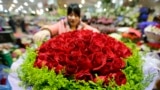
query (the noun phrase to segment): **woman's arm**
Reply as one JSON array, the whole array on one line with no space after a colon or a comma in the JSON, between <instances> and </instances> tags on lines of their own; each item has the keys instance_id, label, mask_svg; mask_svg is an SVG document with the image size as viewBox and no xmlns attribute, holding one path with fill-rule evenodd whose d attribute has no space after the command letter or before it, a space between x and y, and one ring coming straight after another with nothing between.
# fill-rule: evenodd
<instances>
[{"instance_id":1,"label":"woman's arm","mask_svg":"<svg viewBox=\"0 0 160 90\"><path fill-rule=\"evenodd\" d=\"M91 31L96 32L100 33L101 32L97 29L91 26L84 23L81 23L84 25L84 29L87 30L93 30Z\"/></svg>"},{"instance_id":2,"label":"woman's arm","mask_svg":"<svg viewBox=\"0 0 160 90\"><path fill-rule=\"evenodd\" d=\"M55 35L57 35L59 30L58 31L59 25L60 22L58 22L53 25L46 25L41 28L41 30L46 30L50 32L51 37Z\"/></svg>"},{"instance_id":3,"label":"woman's arm","mask_svg":"<svg viewBox=\"0 0 160 90\"><path fill-rule=\"evenodd\" d=\"M42 42L48 38L49 36L49 38L54 36L54 35L58 34L58 32L59 22L53 25L46 25L41 28L41 30L36 33L33 37L34 42Z\"/></svg>"}]
</instances>

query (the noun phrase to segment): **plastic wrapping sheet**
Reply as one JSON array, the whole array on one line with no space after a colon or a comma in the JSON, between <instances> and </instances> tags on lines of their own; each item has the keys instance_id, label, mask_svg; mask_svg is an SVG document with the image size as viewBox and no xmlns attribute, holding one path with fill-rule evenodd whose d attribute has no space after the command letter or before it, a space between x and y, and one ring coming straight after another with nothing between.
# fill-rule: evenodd
<instances>
[{"instance_id":1,"label":"plastic wrapping sheet","mask_svg":"<svg viewBox=\"0 0 160 90\"><path fill-rule=\"evenodd\" d=\"M150 52L148 53L144 56L141 58L145 60L145 62L143 68L145 75L150 74L148 73L154 74L153 82L152 80L150 84L146 89L147 90L152 90L155 86L156 81L160 79L160 71L159 73L160 67L160 59L159 52Z\"/></svg>"}]
</instances>

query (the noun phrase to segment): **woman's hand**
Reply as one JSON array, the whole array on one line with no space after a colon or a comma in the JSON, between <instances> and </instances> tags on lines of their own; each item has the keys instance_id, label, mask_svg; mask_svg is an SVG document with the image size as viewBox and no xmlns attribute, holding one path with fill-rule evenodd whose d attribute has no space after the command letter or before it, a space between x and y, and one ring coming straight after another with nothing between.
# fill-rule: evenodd
<instances>
[{"instance_id":1,"label":"woman's hand","mask_svg":"<svg viewBox=\"0 0 160 90\"><path fill-rule=\"evenodd\" d=\"M43 30L38 32L33 36L33 39L35 43L40 42L40 43L46 40L51 37L51 35L49 31L47 30Z\"/></svg>"}]
</instances>

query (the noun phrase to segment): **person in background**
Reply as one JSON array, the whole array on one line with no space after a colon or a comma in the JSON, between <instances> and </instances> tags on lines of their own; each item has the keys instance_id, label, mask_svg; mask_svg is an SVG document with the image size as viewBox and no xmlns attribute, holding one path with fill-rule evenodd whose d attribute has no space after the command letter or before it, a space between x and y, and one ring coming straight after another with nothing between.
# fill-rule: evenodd
<instances>
[{"instance_id":1,"label":"person in background","mask_svg":"<svg viewBox=\"0 0 160 90\"><path fill-rule=\"evenodd\" d=\"M81 21L81 11L79 5L75 3L76 4L72 3L74 4L70 4L67 8L67 16L66 18L61 20L55 24L53 25L47 25L42 27L41 29L42 30L38 32L33 36L33 40L36 42L39 41L37 42L41 42L45 40L47 36L48 37L53 37L53 36L67 32L73 31L76 30L92 30L94 32L100 32L97 29L90 26Z\"/></svg>"},{"instance_id":2,"label":"person in background","mask_svg":"<svg viewBox=\"0 0 160 90\"><path fill-rule=\"evenodd\" d=\"M22 18L21 17L20 23L20 27L22 31L22 32L27 33L26 28L25 20Z\"/></svg>"},{"instance_id":3,"label":"person in background","mask_svg":"<svg viewBox=\"0 0 160 90\"><path fill-rule=\"evenodd\" d=\"M148 18L149 10L149 8L147 7L141 7L139 11L140 15L139 14L138 21L139 23L144 22L146 22Z\"/></svg>"},{"instance_id":4,"label":"person in background","mask_svg":"<svg viewBox=\"0 0 160 90\"><path fill-rule=\"evenodd\" d=\"M88 24L88 20L86 16L87 15L83 15L82 19L81 19L84 23Z\"/></svg>"},{"instance_id":5,"label":"person in background","mask_svg":"<svg viewBox=\"0 0 160 90\"><path fill-rule=\"evenodd\" d=\"M16 31L16 24L11 15L9 18L9 19L8 23L12 29L15 34Z\"/></svg>"},{"instance_id":6,"label":"person in background","mask_svg":"<svg viewBox=\"0 0 160 90\"><path fill-rule=\"evenodd\" d=\"M0 30L3 30L3 27L6 26L6 21L3 16L4 15L0 14Z\"/></svg>"},{"instance_id":7,"label":"person in background","mask_svg":"<svg viewBox=\"0 0 160 90\"><path fill-rule=\"evenodd\" d=\"M155 22L159 23L160 25L160 15L158 15L154 17L153 20Z\"/></svg>"},{"instance_id":8,"label":"person in background","mask_svg":"<svg viewBox=\"0 0 160 90\"><path fill-rule=\"evenodd\" d=\"M152 22L154 20L155 14L155 10L153 8L149 8L149 12L147 21L150 22Z\"/></svg>"}]
</instances>

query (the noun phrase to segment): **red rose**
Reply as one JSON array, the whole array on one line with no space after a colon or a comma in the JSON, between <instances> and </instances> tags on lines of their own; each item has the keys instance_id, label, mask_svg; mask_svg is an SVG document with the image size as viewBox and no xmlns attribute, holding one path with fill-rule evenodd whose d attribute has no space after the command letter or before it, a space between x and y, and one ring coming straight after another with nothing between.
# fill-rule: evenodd
<instances>
[{"instance_id":1,"label":"red rose","mask_svg":"<svg viewBox=\"0 0 160 90\"><path fill-rule=\"evenodd\" d=\"M38 54L37 59L46 60L47 60L47 53L38 53L39 55Z\"/></svg>"},{"instance_id":2,"label":"red rose","mask_svg":"<svg viewBox=\"0 0 160 90\"><path fill-rule=\"evenodd\" d=\"M110 59L111 59L116 57L116 53L115 55L116 52L114 52L111 50L112 49L107 46L105 46L104 48L103 46L102 52L107 55L107 58Z\"/></svg>"},{"instance_id":3,"label":"red rose","mask_svg":"<svg viewBox=\"0 0 160 90\"><path fill-rule=\"evenodd\" d=\"M100 75L104 76L111 72L110 67L110 65L105 64L101 69L97 71L98 75Z\"/></svg>"},{"instance_id":4,"label":"red rose","mask_svg":"<svg viewBox=\"0 0 160 90\"><path fill-rule=\"evenodd\" d=\"M65 67L65 71L66 75L72 75L76 73L78 68L77 63L70 60L67 60Z\"/></svg>"},{"instance_id":5,"label":"red rose","mask_svg":"<svg viewBox=\"0 0 160 90\"><path fill-rule=\"evenodd\" d=\"M46 54L46 56L47 58L43 60L46 60L50 62L52 61L56 61L54 58L54 54L50 53L51 54Z\"/></svg>"},{"instance_id":6,"label":"red rose","mask_svg":"<svg viewBox=\"0 0 160 90\"><path fill-rule=\"evenodd\" d=\"M67 64L66 63L68 59L67 54L62 53L58 53L54 55L54 59L59 62L59 64L63 66Z\"/></svg>"},{"instance_id":7,"label":"red rose","mask_svg":"<svg viewBox=\"0 0 160 90\"><path fill-rule=\"evenodd\" d=\"M43 43L41 47L37 49L39 53L45 53L47 50L45 43L44 45Z\"/></svg>"},{"instance_id":8,"label":"red rose","mask_svg":"<svg viewBox=\"0 0 160 90\"><path fill-rule=\"evenodd\" d=\"M114 71L117 70L121 69L125 67L125 63L122 59L118 58L114 58L111 64L110 65L110 70Z\"/></svg>"},{"instance_id":9,"label":"red rose","mask_svg":"<svg viewBox=\"0 0 160 90\"><path fill-rule=\"evenodd\" d=\"M44 67L47 63L47 61L39 59L37 59L34 64L35 67L42 68L43 65Z\"/></svg>"},{"instance_id":10,"label":"red rose","mask_svg":"<svg viewBox=\"0 0 160 90\"><path fill-rule=\"evenodd\" d=\"M80 50L77 51L71 51L69 55L68 54L69 60L75 61L75 63L82 54Z\"/></svg>"},{"instance_id":11,"label":"red rose","mask_svg":"<svg viewBox=\"0 0 160 90\"><path fill-rule=\"evenodd\" d=\"M122 55L123 58L125 58L131 55L132 54L130 49L128 48L126 47L128 46L126 46L120 42L119 43L123 45L120 45L120 48L122 48L122 51L120 55Z\"/></svg>"},{"instance_id":12,"label":"red rose","mask_svg":"<svg viewBox=\"0 0 160 90\"><path fill-rule=\"evenodd\" d=\"M93 43L97 46L103 48L107 42L106 38L103 34L101 35L97 34L99 33L94 33L91 39L91 43Z\"/></svg>"},{"instance_id":13,"label":"red rose","mask_svg":"<svg viewBox=\"0 0 160 90\"><path fill-rule=\"evenodd\" d=\"M125 74L121 72L117 72L115 78L116 83L119 85L126 84L127 80Z\"/></svg>"},{"instance_id":14,"label":"red rose","mask_svg":"<svg viewBox=\"0 0 160 90\"><path fill-rule=\"evenodd\" d=\"M46 65L47 65L48 69L54 69L59 63L55 60L51 60L53 61L48 61Z\"/></svg>"},{"instance_id":15,"label":"red rose","mask_svg":"<svg viewBox=\"0 0 160 90\"><path fill-rule=\"evenodd\" d=\"M77 80L83 80L88 81L89 80L93 80L93 78L92 74L87 71L82 71L75 74L76 81Z\"/></svg>"},{"instance_id":16,"label":"red rose","mask_svg":"<svg viewBox=\"0 0 160 90\"><path fill-rule=\"evenodd\" d=\"M75 50L78 49L82 51L86 48L85 42L82 40L78 39L76 40L75 41L76 46Z\"/></svg>"},{"instance_id":17,"label":"red rose","mask_svg":"<svg viewBox=\"0 0 160 90\"><path fill-rule=\"evenodd\" d=\"M130 55L131 55L131 53L130 49L126 47L123 43L119 42L115 42L115 45L111 47L113 51L113 52L117 52L115 54L119 57L125 58L126 57Z\"/></svg>"},{"instance_id":18,"label":"red rose","mask_svg":"<svg viewBox=\"0 0 160 90\"><path fill-rule=\"evenodd\" d=\"M57 74L65 68L61 65L58 65L55 67L55 71Z\"/></svg>"},{"instance_id":19,"label":"red rose","mask_svg":"<svg viewBox=\"0 0 160 90\"><path fill-rule=\"evenodd\" d=\"M75 41L73 40L71 41L63 44L63 45L66 52L69 53L73 50L75 49Z\"/></svg>"},{"instance_id":20,"label":"red rose","mask_svg":"<svg viewBox=\"0 0 160 90\"><path fill-rule=\"evenodd\" d=\"M90 41L91 37L93 34L94 33L89 30L80 30L82 31L78 31L72 34L75 38L80 39L86 42Z\"/></svg>"},{"instance_id":21,"label":"red rose","mask_svg":"<svg viewBox=\"0 0 160 90\"><path fill-rule=\"evenodd\" d=\"M106 55L100 52L98 52L94 54L94 58L92 60L93 70L96 71L101 69L106 63L106 59L107 59Z\"/></svg>"},{"instance_id":22,"label":"red rose","mask_svg":"<svg viewBox=\"0 0 160 90\"><path fill-rule=\"evenodd\" d=\"M57 42L51 42L49 46L52 47L49 49L54 50L60 50L61 51L62 50L63 52L64 48L63 46L64 45L60 44L65 42L59 41ZM51 52L53 52L52 50Z\"/></svg>"},{"instance_id":23,"label":"red rose","mask_svg":"<svg viewBox=\"0 0 160 90\"><path fill-rule=\"evenodd\" d=\"M105 46L111 47L115 45L115 42L117 42L117 40L107 35L104 35L106 43Z\"/></svg>"},{"instance_id":24,"label":"red rose","mask_svg":"<svg viewBox=\"0 0 160 90\"><path fill-rule=\"evenodd\" d=\"M89 58L87 56L83 55L79 57L77 61L78 71L90 71L92 67L91 59L90 61Z\"/></svg>"},{"instance_id":25,"label":"red rose","mask_svg":"<svg viewBox=\"0 0 160 90\"><path fill-rule=\"evenodd\" d=\"M102 48L98 46L93 43L91 43L88 48L91 52L101 52L102 50Z\"/></svg>"},{"instance_id":26,"label":"red rose","mask_svg":"<svg viewBox=\"0 0 160 90\"><path fill-rule=\"evenodd\" d=\"M126 77L124 73L120 71L116 71L118 72L112 73L109 75L109 78L114 78L117 85L119 85L119 86L126 83L127 81Z\"/></svg>"},{"instance_id":27,"label":"red rose","mask_svg":"<svg viewBox=\"0 0 160 90\"><path fill-rule=\"evenodd\" d=\"M107 40L105 36L103 34L101 35L97 34L99 33L94 33L92 37L90 42L89 49L90 50L93 52L102 52L102 48L104 47L107 42L106 40Z\"/></svg>"},{"instance_id":28,"label":"red rose","mask_svg":"<svg viewBox=\"0 0 160 90\"><path fill-rule=\"evenodd\" d=\"M74 57L75 56L79 57L80 55L81 57L82 53L80 50L73 50L75 51L71 51L70 54L70 55ZM77 59L77 58L76 57L76 59Z\"/></svg>"}]
</instances>

